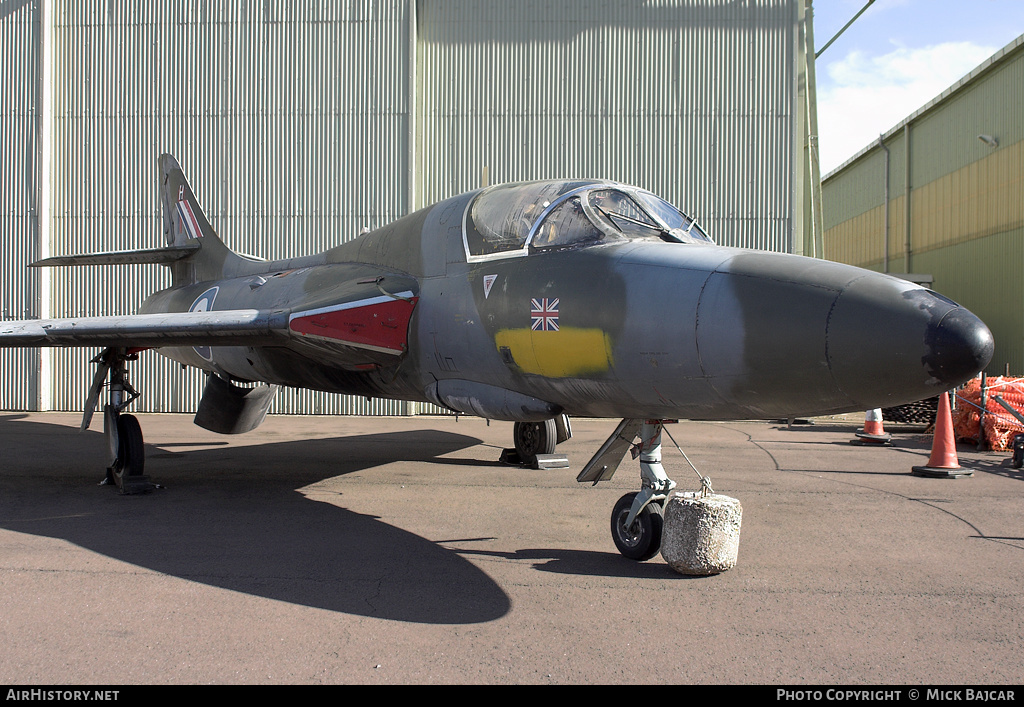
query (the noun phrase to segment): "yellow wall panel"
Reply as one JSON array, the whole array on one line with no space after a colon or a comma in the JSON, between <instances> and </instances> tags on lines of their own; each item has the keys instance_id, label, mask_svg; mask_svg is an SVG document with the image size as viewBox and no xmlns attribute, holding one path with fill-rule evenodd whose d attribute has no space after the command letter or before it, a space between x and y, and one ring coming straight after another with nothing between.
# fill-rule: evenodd
<instances>
[{"instance_id":1,"label":"yellow wall panel","mask_svg":"<svg viewBox=\"0 0 1024 707\"><path fill-rule=\"evenodd\" d=\"M1020 228L1024 218L1024 140L1011 145L1001 146L991 154L912 190L911 201L912 255ZM826 252L829 259L869 267L879 266L884 259L882 216L884 204L826 229L825 234ZM890 240L889 249L890 271L903 272L903 264L894 262L903 258L905 225L904 196L890 199Z\"/></svg>"}]
</instances>

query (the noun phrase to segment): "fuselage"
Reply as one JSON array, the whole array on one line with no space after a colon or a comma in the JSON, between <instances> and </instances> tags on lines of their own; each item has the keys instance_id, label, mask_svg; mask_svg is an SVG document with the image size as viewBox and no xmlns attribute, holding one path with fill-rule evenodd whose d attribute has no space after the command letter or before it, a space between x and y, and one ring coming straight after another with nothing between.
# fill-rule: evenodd
<instances>
[{"instance_id":1,"label":"fuselage","mask_svg":"<svg viewBox=\"0 0 1024 707\"><path fill-rule=\"evenodd\" d=\"M976 374L992 355L991 333L971 313L943 297L909 282L845 265L803 257L719 247L658 211L665 207L639 191L599 182L577 182L470 193L445 201L317 256L274 263L250 263L225 277L156 293L142 311L186 311L197 308L283 310L293 317L359 303L391 304L389 297L410 306L399 351L368 343L305 336L293 325L295 336L276 346L160 350L167 356L232 379L427 402L495 419L536 420L563 414L599 417L729 419L789 417L871 409L927 398ZM366 304L368 316L377 317L377 304ZM352 354L366 346L365 361Z\"/></svg>"}]
</instances>

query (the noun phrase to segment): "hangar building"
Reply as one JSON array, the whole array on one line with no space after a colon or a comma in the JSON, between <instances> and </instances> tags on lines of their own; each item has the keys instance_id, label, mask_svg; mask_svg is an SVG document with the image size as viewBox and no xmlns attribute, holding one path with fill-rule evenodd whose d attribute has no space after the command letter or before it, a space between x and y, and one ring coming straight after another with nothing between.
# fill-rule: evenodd
<instances>
[{"instance_id":1,"label":"hangar building","mask_svg":"<svg viewBox=\"0 0 1024 707\"><path fill-rule=\"evenodd\" d=\"M820 255L821 237L814 144L813 53L810 0L528 0L503 4L476 0L365 0L332 4L309 0L143 0L131 3L67 0L16 0L0 5L0 45L4 59L0 97L0 134L8 151L0 208L0 318L9 319L128 314L149 294L170 284L166 271L157 265L27 270L28 263L53 255L149 248L161 245L156 158L165 151L177 156L219 234L234 250L271 260L321 251L445 197L498 182L550 178L598 177L634 184L658 193L693 215L720 243ZM47 349L0 351L0 410L80 410L90 384L92 351ZM194 411L203 390L203 376L146 353L129 371L142 395L134 409L167 412ZM435 410L428 406L283 390L272 413L409 414Z\"/></svg>"},{"instance_id":2,"label":"hangar building","mask_svg":"<svg viewBox=\"0 0 1024 707\"><path fill-rule=\"evenodd\" d=\"M822 194L826 258L928 282L932 288L967 307L987 323L995 338L995 351L988 374L1024 374L1024 121L1024 34L824 178Z\"/></svg>"}]
</instances>

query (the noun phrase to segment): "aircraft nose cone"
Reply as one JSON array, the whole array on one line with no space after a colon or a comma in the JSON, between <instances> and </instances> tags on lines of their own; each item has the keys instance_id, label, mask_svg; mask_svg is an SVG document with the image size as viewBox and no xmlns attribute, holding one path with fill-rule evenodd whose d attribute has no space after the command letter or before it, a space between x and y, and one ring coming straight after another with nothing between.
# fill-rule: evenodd
<instances>
[{"instance_id":1,"label":"aircraft nose cone","mask_svg":"<svg viewBox=\"0 0 1024 707\"><path fill-rule=\"evenodd\" d=\"M840 388L865 409L901 404L931 397L971 378L987 365L993 354L993 339L990 331L978 317L945 297L890 277L872 274L850 283L838 297L829 318L827 341L829 365Z\"/></svg>"},{"instance_id":2,"label":"aircraft nose cone","mask_svg":"<svg viewBox=\"0 0 1024 707\"><path fill-rule=\"evenodd\" d=\"M924 359L925 368L946 388L951 388L974 376L990 362L994 349L994 340L988 327L975 315L961 306L947 312L936 325L929 325L925 339L928 352Z\"/></svg>"}]
</instances>

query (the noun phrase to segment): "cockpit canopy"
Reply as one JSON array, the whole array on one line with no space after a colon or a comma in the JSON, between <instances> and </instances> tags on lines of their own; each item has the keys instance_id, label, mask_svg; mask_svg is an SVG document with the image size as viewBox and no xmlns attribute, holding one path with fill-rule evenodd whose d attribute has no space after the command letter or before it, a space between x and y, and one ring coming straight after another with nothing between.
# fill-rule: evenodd
<instances>
[{"instance_id":1,"label":"cockpit canopy","mask_svg":"<svg viewBox=\"0 0 1024 707\"><path fill-rule=\"evenodd\" d=\"M681 243L711 243L711 239L697 226L696 221L652 193L633 187L613 183L588 181L546 181L496 186L481 192L467 208L464 224L464 237L467 255L470 260L517 256L544 250L573 248L639 239L650 239Z\"/></svg>"}]
</instances>

